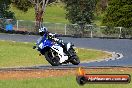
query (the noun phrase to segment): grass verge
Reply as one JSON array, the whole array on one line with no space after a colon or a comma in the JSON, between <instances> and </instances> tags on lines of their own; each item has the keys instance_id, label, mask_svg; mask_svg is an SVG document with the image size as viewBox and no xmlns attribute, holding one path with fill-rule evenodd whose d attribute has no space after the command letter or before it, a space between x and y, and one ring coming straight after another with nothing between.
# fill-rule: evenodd
<instances>
[{"instance_id":1,"label":"grass verge","mask_svg":"<svg viewBox=\"0 0 132 88\"><path fill-rule=\"evenodd\" d=\"M132 84L132 83L126 84L87 84L83 86L81 86L77 84L75 75L69 75L71 76L55 77L43 78L29 79L25 79L19 80L21 79L17 80L16 79L12 80L14 79L10 80L0 80L0 88L10 88L8 87L13 88L63 88L61 87L66 88L122 88L120 87L125 88L131 88ZM109 73L116 74L128 74L132 75L132 73L130 69L114 68L116 69L102 69L104 70L100 69L87 69L87 73L91 73L90 72L95 74L99 73L97 74L111 74Z\"/></svg>"},{"instance_id":2,"label":"grass verge","mask_svg":"<svg viewBox=\"0 0 132 88\"><path fill-rule=\"evenodd\" d=\"M21 66L28 66L37 65L48 64L48 63L44 58L44 56L39 56L39 52L37 50L33 50L32 47L35 44L31 43L23 43L19 42L5 41L0 41L0 67L11 67L18 66L16 67ZM110 56L110 54L106 53L101 51L84 49L76 48L77 53L81 61L88 61L100 59L105 58Z\"/></svg>"}]
</instances>

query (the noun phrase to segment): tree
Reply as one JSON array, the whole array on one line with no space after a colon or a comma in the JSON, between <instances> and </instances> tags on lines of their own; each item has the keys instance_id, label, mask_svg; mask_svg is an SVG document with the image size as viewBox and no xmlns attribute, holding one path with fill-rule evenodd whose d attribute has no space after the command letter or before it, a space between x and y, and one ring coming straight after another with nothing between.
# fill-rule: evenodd
<instances>
[{"instance_id":1,"label":"tree","mask_svg":"<svg viewBox=\"0 0 132 88\"><path fill-rule=\"evenodd\" d=\"M109 3L105 16L102 23L103 23L103 25L115 27L116 25L116 27L119 26L128 28L132 27L132 1L130 0L110 0Z\"/></svg>"},{"instance_id":2,"label":"tree","mask_svg":"<svg viewBox=\"0 0 132 88\"><path fill-rule=\"evenodd\" d=\"M25 12L28 11L29 8L33 6L31 2L28 0L11 0L13 6L19 9L20 10Z\"/></svg>"},{"instance_id":3,"label":"tree","mask_svg":"<svg viewBox=\"0 0 132 88\"><path fill-rule=\"evenodd\" d=\"M108 0L96 0L96 11L97 15L100 13L105 12L106 9L108 5Z\"/></svg>"},{"instance_id":4,"label":"tree","mask_svg":"<svg viewBox=\"0 0 132 88\"><path fill-rule=\"evenodd\" d=\"M35 12L35 19L36 21L35 26L37 30L41 25L42 21L43 23L43 18L42 18L46 8L47 4L51 3L57 0L12 0L13 5L19 9L25 12L28 11L29 8L34 6Z\"/></svg>"},{"instance_id":5,"label":"tree","mask_svg":"<svg viewBox=\"0 0 132 88\"><path fill-rule=\"evenodd\" d=\"M11 2L10 0L0 0L0 18L9 18L7 19L11 18L9 19L14 18L14 13L10 11L8 11L10 6Z\"/></svg>"},{"instance_id":6,"label":"tree","mask_svg":"<svg viewBox=\"0 0 132 88\"><path fill-rule=\"evenodd\" d=\"M35 13L36 17L35 15L36 21L36 27L39 28L40 27L42 22L43 22L43 17L42 19L43 14L45 11L47 5L49 1L50 0L28 0L34 5Z\"/></svg>"},{"instance_id":7,"label":"tree","mask_svg":"<svg viewBox=\"0 0 132 88\"><path fill-rule=\"evenodd\" d=\"M41 24L43 21L43 15L45 12L45 11L47 4L57 1L55 0L12 0L13 5L19 9L25 12L28 11L29 8L34 6L35 14L35 21L36 19L35 27L36 31L40 28Z\"/></svg>"},{"instance_id":8,"label":"tree","mask_svg":"<svg viewBox=\"0 0 132 88\"><path fill-rule=\"evenodd\" d=\"M65 8L67 12L66 14L66 18L72 23L77 23L82 22L80 23L88 24L92 23L93 18L94 14L93 16L93 11L95 7L95 2L96 4L95 0L62 0L65 4Z\"/></svg>"},{"instance_id":9,"label":"tree","mask_svg":"<svg viewBox=\"0 0 132 88\"><path fill-rule=\"evenodd\" d=\"M24 11L24 12L28 11L28 9L34 6L35 12L36 17L35 15L36 22L35 27L36 27L36 31L37 31L39 27L40 27L42 22L43 22L43 18L42 18L46 8L47 4L57 1L55 0L0 0L0 17L13 18L14 14L10 11L8 11L8 10L10 6L11 3L14 7L16 7L20 10Z\"/></svg>"},{"instance_id":10,"label":"tree","mask_svg":"<svg viewBox=\"0 0 132 88\"><path fill-rule=\"evenodd\" d=\"M28 11L29 8L34 6L35 12L35 18L36 22L35 25L36 29L35 27L36 31L37 31L41 25L42 21L43 23L43 17L42 19L43 15L43 14L45 11L46 5L48 4L49 0L12 0L13 5L19 9L25 12Z\"/></svg>"}]
</instances>

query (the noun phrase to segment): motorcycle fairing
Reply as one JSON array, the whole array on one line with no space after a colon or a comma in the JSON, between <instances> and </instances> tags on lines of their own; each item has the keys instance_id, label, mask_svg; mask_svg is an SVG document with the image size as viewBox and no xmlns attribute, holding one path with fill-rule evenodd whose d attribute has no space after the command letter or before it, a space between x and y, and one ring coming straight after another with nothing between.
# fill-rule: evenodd
<instances>
[{"instance_id":1,"label":"motorcycle fairing","mask_svg":"<svg viewBox=\"0 0 132 88\"><path fill-rule=\"evenodd\" d=\"M51 47L51 48L58 53L58 55L60 59L60 63L62 63L66 61L67 59L68 61L68 56L64 53L63 48L58 44L56 44Z\"/></svg>"}]
</instances>

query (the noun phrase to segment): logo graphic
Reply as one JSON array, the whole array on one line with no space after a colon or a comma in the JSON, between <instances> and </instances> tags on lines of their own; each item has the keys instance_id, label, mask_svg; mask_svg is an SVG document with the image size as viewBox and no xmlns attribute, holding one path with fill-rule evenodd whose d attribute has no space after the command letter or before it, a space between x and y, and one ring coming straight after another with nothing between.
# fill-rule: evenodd
<instances>
[{"instance_id":1,"label":"logo graphic","mask_svg":"<svg viewBox=\"0 0 132 88\"><path fill-rule=\"evenodd\" d=\"M120 84L121 83L130 83L131 79L130 75L128 74L85 74L85 73L84 69L79 68L78 70L78 74L76 78L78 84L83 85L87 83L115 83L113 84L118 83Z\"/></svg>"}]
</instances>

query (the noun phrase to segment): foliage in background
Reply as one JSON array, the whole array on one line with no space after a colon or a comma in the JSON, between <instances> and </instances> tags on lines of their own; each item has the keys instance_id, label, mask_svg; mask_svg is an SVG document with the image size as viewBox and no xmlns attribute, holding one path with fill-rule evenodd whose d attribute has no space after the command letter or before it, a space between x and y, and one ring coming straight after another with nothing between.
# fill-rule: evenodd
<instances>
[{"instance_id":1,"label":"foliage in background","mask_svg":"<svg viewBox=\"0 0 132 88\"><path fill-rule=\"evenodd\" d=\"M108 5L108 0L96 0L96 6L95 11L97 15L99 15L103 13L103 11L104 13Z\"/></svg>"},{"instance_id":2,"label":"foliage in background","mask_svg":"<svg viewBox=\"0 0 132 88\"><path fill-rule=\"evenodd\" d=\"M24 12L28 11L29 8L33 6L32 5L30 1L28 0L11 0L13 5L14 6L18 8L20 10L24 11Z\"/></svg>"},{"instance_id":3,"label":"foliage in background","mask_svg":"<svg viewBox=\"0 0 132 88\"><path fill-rule=\"evenodd\" d=\"M35 18L35 26L36 32L37 32L39 28L40 28L42 23L43 23L43 15L44 15L47 4L49 4L49 1L51 2L50 3L54 1L56 0L54 0L12 0L12 3L16 5L14 6L23 11L27 11L29 8L30 7L34 6Z\"/></svg>"},{"instance_id":4,"label":"foliage in background","mask_svg":"<svg viewBox=\"0 0 132 88\"><path fill-rule=\"evenodd\" d=\"M132 1L130 0L110 0L109 3L105 16L103 20L103 25L117 27L119 26L128 28L132 27Z\"/></svg>"},{"instance_id":5,"label":"foliage in background","mask_svg":"<svg viewBox=\"0 0 132 88\"><path fill-rule=\"evenodd\" d=\"M57 23L68 23L68 20L65 19L65 14L64 5L61 3L53 3L55 4L51 4L47 6L45 14L43 15L44 21L44 22ZM26 12L24 12L22 11L17 9L16 7L12 6L11 6L10 10L15 13L15 16L17 20L23 20L34 21L35 19L35 17L34 8L28 8L30 9Z\"/></svg>"},{"instance_id":6,"label":"foliage in background","mask_svg":"<svg viewBox=\"0 0 132 88\"><path fill-rule=\"evenodd\" d=\"M65 8L67 12L66 14L66 18L72 23L77 23L81 22L87 24L93 23L92 22L94 16L93 13L93 9L94 11L96 1L94 0L62 0L65 4Z\"/></svg>"},{"instance_id":7,"label":"foliage in background","mask_svg":"<svg viewBox=\"0 0 132 88\"><path fill-rule=\"evenodd\" d=\"M14 13L10 11L9 10L11 2L10 0L0 0L0 18L8 18L6 19L14 18Z\"/></svg>"}]
</instances>

